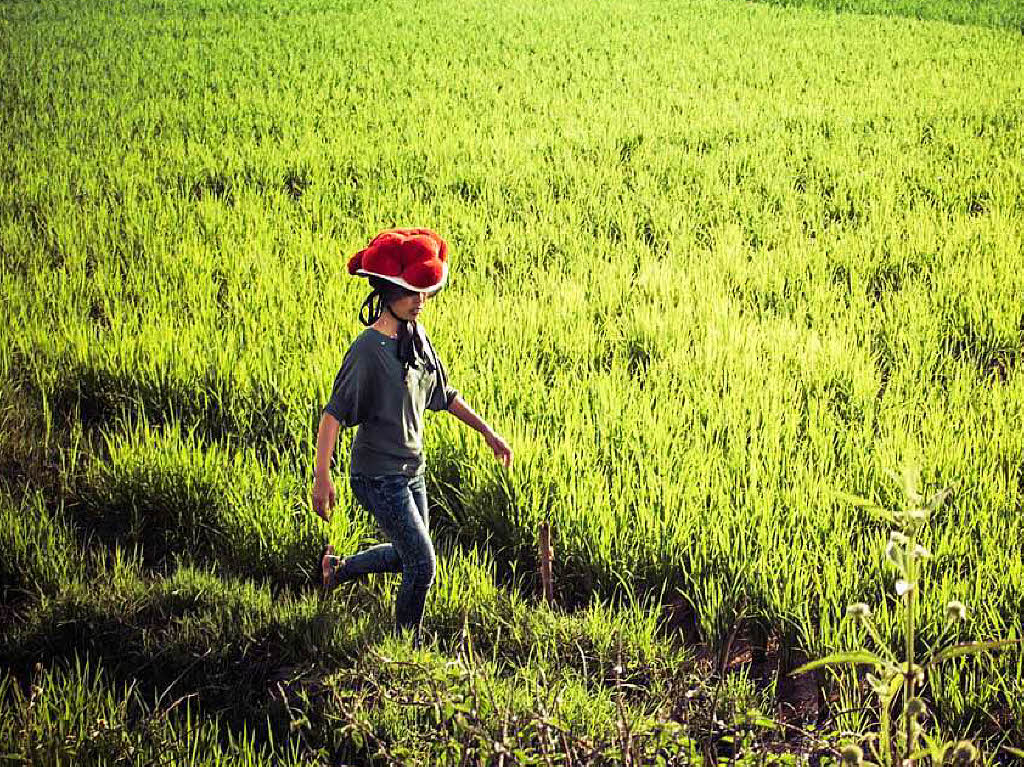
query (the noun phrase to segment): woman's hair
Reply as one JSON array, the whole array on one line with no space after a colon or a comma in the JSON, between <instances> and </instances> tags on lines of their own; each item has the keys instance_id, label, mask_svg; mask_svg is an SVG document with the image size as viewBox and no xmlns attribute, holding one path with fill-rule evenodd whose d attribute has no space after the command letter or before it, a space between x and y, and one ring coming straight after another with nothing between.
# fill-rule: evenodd
<instances>
[{"instance_id":1,"label":"woman's hair","mask_svg":"<svg viewBox=\"0 0 1024 767\"><path fill-rule=\"evenodd\" d=\"M360 307L359 320L367 327L375 323L385 311L390 311L390 304L394 301L415 293L383 278L369 276L369 283L373 289ZM417 367L417 360L422 360L430 370L433 366L425 352L423 338L415 322L402 320L392 313L398 324L398 346L397 355L407 373L410 366Z\"/></svg>"},{"instance_id":2,"label":"woman's hair","mask_svg":"<svg viewBox=\"0 0 1024 767\"><path fill-rule=\"evenodd\" d=\"M372 290L361 306L359 316L361 323L368 327L376 322L392 302L399 299L412 294L412 292L396 284L382 278L371 276L369 280Z\"/></svg>"}]
</instances>

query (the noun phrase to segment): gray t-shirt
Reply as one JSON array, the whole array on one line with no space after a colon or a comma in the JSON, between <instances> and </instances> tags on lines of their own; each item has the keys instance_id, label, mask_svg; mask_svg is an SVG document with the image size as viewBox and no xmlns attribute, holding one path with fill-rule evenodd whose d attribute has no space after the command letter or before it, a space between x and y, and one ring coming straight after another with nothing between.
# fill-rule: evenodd
<instances>
[{"instance_id":1,"label":"gray t-shirt","mask_svg":"<svg viewBox=\"0 0 1024 767\"><path fill-rule=\"evenodd\" d=\"M351 447L350 473L372 475L401 474L413 477L424 470L422 443L423 412L425 408L436 411L447 409L458 393L448 382L446 371L424 332L423 336L430 366L421 361L404 376L402 362L397 357L397 341L372 328L367 328L351 343L335 379L331 396L324 410L346 427L359 426Z\"/></svg>"}]
</instances>

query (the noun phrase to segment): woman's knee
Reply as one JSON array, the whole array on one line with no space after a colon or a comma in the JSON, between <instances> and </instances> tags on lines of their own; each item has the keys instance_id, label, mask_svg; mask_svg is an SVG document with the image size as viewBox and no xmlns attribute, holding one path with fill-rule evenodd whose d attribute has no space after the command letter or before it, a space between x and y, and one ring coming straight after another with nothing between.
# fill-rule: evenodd
<instances>
[{"instance_id":1,"label":"woman's knee","mask_svg":"<svg viewBox=\"0 0 1024 767\"><path fill-rule=\"evenodd\" d=\"M435 579L437 567L435 553L431 550L409 564L405 571L405 575L410 578L412 583L419 588L424 589L428 589Z\"/></svg>"}]
</instances>

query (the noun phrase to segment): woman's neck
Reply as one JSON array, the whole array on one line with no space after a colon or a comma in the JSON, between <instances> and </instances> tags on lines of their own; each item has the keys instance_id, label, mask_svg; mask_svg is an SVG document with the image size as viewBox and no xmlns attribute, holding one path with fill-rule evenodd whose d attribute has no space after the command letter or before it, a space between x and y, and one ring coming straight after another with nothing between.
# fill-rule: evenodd
<instances>
[{"instance_id":1,"label":"woman's neck","mask_svg":"<svg viewBox=\"0 0 1024 767\"><path fill-rule=\"evenodd\" d=\"M398 332L398 319L386 308L377 320L371 327L392 338L397 338Z\"/></svg>"}]
</instances>

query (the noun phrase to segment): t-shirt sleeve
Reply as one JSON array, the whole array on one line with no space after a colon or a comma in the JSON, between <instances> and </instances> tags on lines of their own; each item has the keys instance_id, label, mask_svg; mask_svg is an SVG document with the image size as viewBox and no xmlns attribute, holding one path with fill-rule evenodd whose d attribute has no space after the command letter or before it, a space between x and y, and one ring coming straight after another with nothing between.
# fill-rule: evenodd
<instances>
[{"instance_id":1,"label":"t-shirt sleeve","mask_svg":"<svg viewBox=\"0 0 1024 767\"><path fill-rule=\"evenodd\" d=\"M436 411L447 410L459 392L451 385L445 367L434 350L433 355L436 363L435 378L435 384L426 406L429 410Z\"/></svg>"},{"instance_id":2,"label":"t-shirt sleeve","mask_svg":"<svg viewBox=\"0 0 1024 767\"><path fill-rule=\"evenodd\" d=\"M324 412L329 413L345 427L355 426L368 419L373 409L373 396L375 387L373 379L372 360L359 353L354 347L349 349L336 376L329 401L324 408Z\"/></svg>"}]
</instances>

